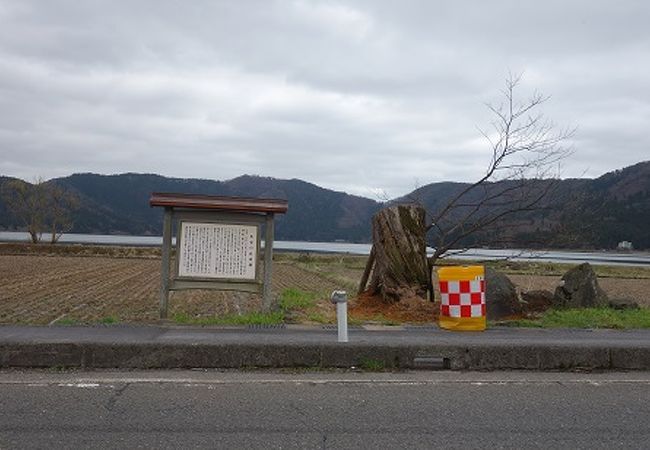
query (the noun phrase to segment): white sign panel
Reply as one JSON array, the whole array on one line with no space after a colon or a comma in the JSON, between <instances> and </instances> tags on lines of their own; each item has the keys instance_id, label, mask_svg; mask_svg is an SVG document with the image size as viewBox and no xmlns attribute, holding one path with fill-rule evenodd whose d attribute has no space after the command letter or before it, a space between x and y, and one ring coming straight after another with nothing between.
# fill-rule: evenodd
<instances>
[{"instance_id":1,"label":"white sign panel","mask_svg":"<svg viewBox=\"0 0 650 450\"><path fill-rule=\"evenodd\" d=\"M256 273L258 226L251 225L181 222L181 236L178 254L179 259L178 272L179 277L256 280Z\"/></svg>"}]
</instances>

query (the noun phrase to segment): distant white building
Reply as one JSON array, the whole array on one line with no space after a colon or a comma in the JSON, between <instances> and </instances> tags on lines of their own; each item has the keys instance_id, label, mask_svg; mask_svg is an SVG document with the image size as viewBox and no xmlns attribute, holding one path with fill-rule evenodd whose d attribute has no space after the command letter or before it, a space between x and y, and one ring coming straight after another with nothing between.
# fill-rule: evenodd
<instances>
[{"instance_id":1,"label":"distant white building","mask_svg":"<svg viewBox=\"0 0 650 450\"><path fill-rule=\"evenodd\" d=\"M622 241L618 243L617 248L619 250L632 250L633 248L632 242L628 241Z\"/></svg>"}]
</instances>

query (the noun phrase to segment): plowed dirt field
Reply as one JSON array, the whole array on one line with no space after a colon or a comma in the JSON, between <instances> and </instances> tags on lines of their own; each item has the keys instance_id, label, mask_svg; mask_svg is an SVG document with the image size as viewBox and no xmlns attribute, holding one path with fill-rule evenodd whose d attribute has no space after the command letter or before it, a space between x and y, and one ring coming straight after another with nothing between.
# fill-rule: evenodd
<instances>
[{"instance_id":1,"label":"plowed dirt field","mask_svg":"<svg viewBox=\"0 0 650 450\"><path fill-rule=\"evenodd\" d=\"M10 254L4 246L0 256L0 323L26 323L30 324L120 322L157 322L160 278L160 258L155 248L150 251L137 250L89 251L86 247L75 251L22 251L23 254ZM334 309L327 299L333 289L344 289L354 293L366 259L359 257L316 257L295 255L288 257L278 254L273 267L273 293L278 296L287 289L295 289L316 294L316 300L312 316L319 316L318 321L334 321ZM170 298L170 318L179 313L196 318L248 313L261 310L260 296L241 293L198 290L173 292ZM433 322L434 311L433 304L413 304L402 302L384 310L351 301L351 318L358 320L388 319L392 321ZM640 305L650 306L650 279L621 279L605 278L598 281L611 297L626 297L636 300ZM553 290L561 278L529 275L509 275L522 290L541 289Z\"/></svg>"},{"instance_id":2,"label":"plowed dirt field","mask_svg":"<svg viewBox=\"0 0 650 450\"><path fill-rule=\"evenodd\" d=\"M0 255L0 323L23 323L46 324L63 320L94 322L111 319L123 322L148 322L157 320L160 282L160 259L150 259L96 257L17 255ZM240 293L199 290L173 292L170 299L170 317L179 312L194 316L209 316L242 313L259 310L261 302L259 296ZM322 292L324 300L327 292L340 288L335 282L317 274L283 262L275 262L273 290L276 296L286 288L294 288L310 292Z\"/></svg>"}]
</instances>

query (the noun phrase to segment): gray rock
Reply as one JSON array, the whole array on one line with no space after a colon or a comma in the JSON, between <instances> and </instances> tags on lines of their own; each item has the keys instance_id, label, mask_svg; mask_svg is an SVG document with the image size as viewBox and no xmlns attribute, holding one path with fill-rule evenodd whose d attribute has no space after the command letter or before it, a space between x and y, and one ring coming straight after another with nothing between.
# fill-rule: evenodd
<instances>
[{"instance_id":1,"label":"gray rock","mask_svg":"<svg viewBox=\"0 0 650 450\"><path fill-rule=\"evenodd\" d=\"M530 290L532 291L522 292L521 297L524 303L524 310L527 312L543 312L549 309L553 304L553 300L554 294L547 290Z\"/></svg>"},{"instance_id":2,"label":"gray rock","mask_svg":"<svg viewBox=\"0 0 650 450\"><path fill-rule=\"evenodd\" d=\"M596 275L589 263L583 263L564 274L561 280L560 285L556 288L553 300L553 304L558 307L577 308L600 307L608 305L608 298L606 293L602 290L598 284Z\"/></svg>"},{"instance_id":3,"label":"gray rock","mask_svg":"<svg viewBox=\"0 0 650 450\"><path fill-rule=\"evenodd\" d=\"M507 276L491 268L486 268L485 274L486 284L486 304L487 318L491 320L498 320L514 316L522 315L523 309L523 305L519 297L515 286Z\"/></svg>"},{"instance_id":4,"label":"gray rock","mask_svg":"<svg viewBox=\"0 0 650 450\"><path fill-rule=\"evenodd\" d=\"M614 309L622 310L629 309L640 309L639 304L635 301L631 299L625 298L614 298L609 300L609 306Z\"/></svg>"}]
</instances>

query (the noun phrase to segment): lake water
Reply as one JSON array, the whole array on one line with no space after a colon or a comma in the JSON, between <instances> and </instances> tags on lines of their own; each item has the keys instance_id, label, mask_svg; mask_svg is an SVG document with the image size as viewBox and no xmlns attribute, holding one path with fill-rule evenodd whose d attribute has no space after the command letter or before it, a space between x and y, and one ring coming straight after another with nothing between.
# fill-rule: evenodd
<instances>
[{"instance_id":1,"label":"lake water","mask_svg":"<svg viewBox=\"0 0 650 450\"><path fill-rule=\"evenodd\" d=\"M588 262L592 264L624 265L633 266L650 266L650 253L644 252L629 252L623 253L604 251L600 252L558 251L536 251L509 249L467 249L453 257L457 259L476 260L490 260L507 258L522 261L541 261L575 263ZM274 248L280 250L302 252L333 253L361 255L369 255L371 244L362 244L331 242L274 241ZM60 242L69 244L73 243L111 245L157 246L162 245L162 236L156 236L100 235L67 233L61 237ZM10 242L29 241L28 233L17 232L0 232L0 241ZM48 239L50 235L44 235L44 240Z\"/></svg>"}]
</instances>

